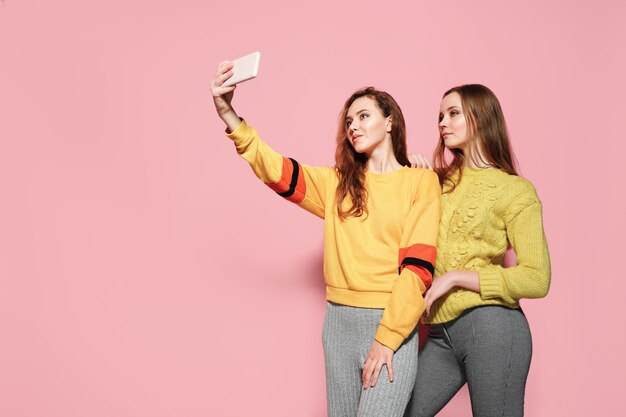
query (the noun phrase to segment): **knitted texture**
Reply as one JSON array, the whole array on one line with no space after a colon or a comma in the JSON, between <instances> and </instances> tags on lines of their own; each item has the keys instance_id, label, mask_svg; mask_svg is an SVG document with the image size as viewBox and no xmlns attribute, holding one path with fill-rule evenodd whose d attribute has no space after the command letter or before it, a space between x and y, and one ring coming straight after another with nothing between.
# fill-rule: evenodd
<instances>
[{"instance_id":1,"label":"knitted texture","mask_svg":"<svg viewBox=\"0 0 626 417\"><path fill-rule=\"evenodd\" d=\"M435 272L435 280L447 272L455 270L474 270L479 273L480 293L456 287L435 302L427 322L442 323L455 319L466 309L482 305L501 305L517 309L520 298L539 298L546 295L550 285L550 260L543 228L541 203L532 184L519 176L511 175L497 169L479 169L465 168L462 180L450 194L444 192L451 187L445 183L442 198L442 216L439 231ZM517 266L503 268L504 255L510 244L516 254ZM459 177L452 177L457 183Z\"/></svg>"}]
</instances>

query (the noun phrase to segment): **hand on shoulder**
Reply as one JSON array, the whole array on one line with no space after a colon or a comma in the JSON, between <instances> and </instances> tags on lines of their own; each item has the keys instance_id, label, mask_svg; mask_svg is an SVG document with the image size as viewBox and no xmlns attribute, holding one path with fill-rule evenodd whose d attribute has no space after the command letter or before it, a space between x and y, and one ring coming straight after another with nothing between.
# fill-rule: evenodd
<instances>
[{"instance_id":1,"label":"hand on shoulder","mask_svg":"<svg viewBox=\"0 0 626 417\"><path fill-rule=\"evenodd\" d=\"M420 154L409 154L408 157L410 163L412 168L419 168L433 170L433 167L431 163L424 155Z\"/></svg>"}]
</instances>

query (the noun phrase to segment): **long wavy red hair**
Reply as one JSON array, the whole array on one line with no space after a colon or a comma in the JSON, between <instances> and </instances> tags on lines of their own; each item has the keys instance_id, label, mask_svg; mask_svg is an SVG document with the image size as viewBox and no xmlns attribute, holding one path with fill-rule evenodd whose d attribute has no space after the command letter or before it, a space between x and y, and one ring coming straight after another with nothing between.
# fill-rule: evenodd
<instances>
[{"instance_id":1,"label":"long wavy red hair","mask_svg":"<svg viewBox=\"0 0 626 417\"><path fill-rule=\"evenodd\" d=\"M405 121L400 107L391 95L383 91L378 90L373 87L366 87L355 92L347 99L339 116L338 122L337 143L335 158L336 162L335 166L339 180L336 192L336 203L339 217L343 220L350 216L359 217L367 213L367 201L368 195L365 182L367 156L356 152L348 139L348 128L346 121L348 111L353 102L362 97L368 97L375 101L376 105L385 117L391 116L392 127L390 132L394 154L399 163L406 166L410 165L407 154ZM351 201L351 206L344 210L343 203L348 196Z\"/></svg>"},{"instance_id":2,"label":"long wavy red hair","mask_svg":"<svg viewBox=\"0 0 626 417\"><path fill-rule=\"evenodd\" d=\"M466 157L481 165L486 165L500 169L512 175L517 175L515 159L510 142L508 131L501 106L495 94L486 86L478 84L468 84L452 88L444 93L443 98L455 92L460 95L463 110L468 126L468 147L469 151L467 155L460 149L449 149L452 159L446 158L446 147L440 131L438 144L433 155L434 169L438 176L442 185L447 182L450 187L445 192L451 192L458 184L451 178L458 170L459 174L458 182L461 180Z\"/></svg>"}]
</instances>

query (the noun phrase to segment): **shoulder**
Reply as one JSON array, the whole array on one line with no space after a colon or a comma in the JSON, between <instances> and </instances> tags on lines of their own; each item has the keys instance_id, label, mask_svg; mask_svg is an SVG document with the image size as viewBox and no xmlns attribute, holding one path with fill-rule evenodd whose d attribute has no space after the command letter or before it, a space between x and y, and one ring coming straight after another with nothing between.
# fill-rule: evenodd
<instances>
[{"instance_id":1,"label":"shoulder","mask_svg":"<svg viewBox=\"0 0 626 417\"><path fill-rule=\"evenodd\" d=\"M537 193L535 188L531 181L520 176L503 173L502 174L506 176L504 189L511 199L514 200L526 198L526 199L530 198L539 201Z\"/></svg>"},{"instance_id":2,"label":"shoulder","mask_svg":"<svg viewBox=\"0 0 626 417\"><path fill-rule=\"evenodd\" d=\"M409 187L413 195L420 199L435 199L439 200L441 197L441 188L438 175L432 170L416 168L403 168L404 174L409 183Z\"/></svg>"},{"instance_id":3,"label":"shoulder","mask_svg":"<svg viewBox=\"0 0 626 417\"><path fill-rule=\"evenodd\" d=\"M517 175L507 173L499 169L492 168L473 176L472 179L479 184L485 184L494 189L504 197L508 197L514 199L519 196L530 193L536 195L535 187L533 185L529 180Z\"/></svg>"},{"instance_id":4,"label":"shoulder","mask_svg":"<svg viewBox=\"0 0 626 417\"><path fill-rule=\"evenodd\" d=\"M437 175L434 171L427 169L405 167L401 169L405 176L417 181L427 183L439 183L439 179Z\"/></svg>"},{"instance_id":5,"label":"shoulder","mask_svg":"<svg viewBox=\"0 0 626 417\"><path fill-rule=\"evenodd\" d=\"M505 217L510 220L529 207L533 206L537 206L541 207L541 203L538 196L535 188L531 181L522 177L514 175L504 174L508 176L505 186L502 190L503 194L503 197Z\"/></svg>"}]
</instances>

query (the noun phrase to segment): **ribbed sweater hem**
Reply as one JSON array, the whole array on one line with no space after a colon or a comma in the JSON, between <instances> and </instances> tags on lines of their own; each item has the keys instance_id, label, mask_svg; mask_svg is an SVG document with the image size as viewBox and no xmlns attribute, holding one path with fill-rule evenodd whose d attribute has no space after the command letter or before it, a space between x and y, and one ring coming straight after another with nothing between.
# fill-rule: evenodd
<instances>
[{"instance_id":1,"label":"ribbed sweater hem","mask_svg":"<svg viewBox=\"0 0 626 417\"><path fill-rule=\"evenodd\" d=\"M383 309L387 307L389 300L391 296L391 292L361 291L357 291L348 289L326 286L326 299L331 302L338 304L363 308L374 308Z\"/></svg>"},{"instance_id":2,"label":"ribbed sweater hem","mask_svg":"<svg viewBox=\"0 0 626 417\"><path fill-rule=\"evenodd\" d=\"M429 317L425 317L422 321L426 324L438 324L447 322L455 319L461 315L465 310L480 306L494 305L503 306L514 309L519 307L519 303L508 303L498 299L480 300L480 295L473 293L478 297L478 301L474 296L472 299L459 298L452 300L449 298L437 307L435 312Z\"/></svg>"}]
</instances>

